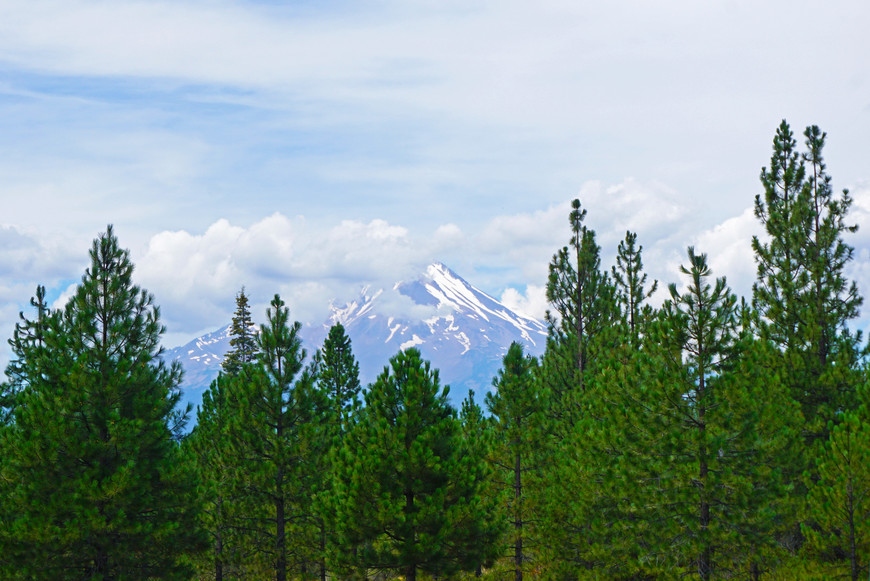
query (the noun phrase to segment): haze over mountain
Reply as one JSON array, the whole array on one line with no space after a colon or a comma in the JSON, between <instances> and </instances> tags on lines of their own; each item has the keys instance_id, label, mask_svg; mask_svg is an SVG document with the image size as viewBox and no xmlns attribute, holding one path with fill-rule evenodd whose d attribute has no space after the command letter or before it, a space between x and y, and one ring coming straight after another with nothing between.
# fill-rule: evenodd
<instances>
[{"instance_id":1,"label":"haze over mountain","mask_svg":"<svg viewBox=\"0 0 870 581\"><path fill-rule=\"evenodd\" d=\"M546 326L537 320L514 311L484 292L473 286L443 264L431 264L416 280L397 282L391 289L364 287L357 298L340 306L332 302L330 318L320 324L303 323L302 339L309 356L321 346L331 326L340 321L351 338L353 351L360 365L361 381L365 384L373 382L392 356L401 350L416 346L435 369L439 369L442 384L450 384L450 399L457 407L472 388L479 402L488 390L509 345L514 341L521 343L526 351L535 355L543 353L547 335ZM185 369L184 398L195 406L201 402L202 394L219 372L224 355L229 349L230 329L228 325L166 352L167 360L179 360ZM263 314L254 313L254 321L260 320Z\"/></svg>"}]
</instances>

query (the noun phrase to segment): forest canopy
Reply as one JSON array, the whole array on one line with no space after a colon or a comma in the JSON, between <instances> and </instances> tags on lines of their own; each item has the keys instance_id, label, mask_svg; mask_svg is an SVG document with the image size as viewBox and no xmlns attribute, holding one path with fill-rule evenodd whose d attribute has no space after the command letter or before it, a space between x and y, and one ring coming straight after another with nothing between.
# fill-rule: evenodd
<instances>
[{"instance_id":1,"label":"forest canopy","mask_svg":"<svg viewBox=\"0 0 870 581\"><path fill-rule=\"evenodd\" d=\"M66 306L52 310L40 285L9 340L13 356L0 391L0 577L7 579L292 579L363 578L722 579L865 579L870 563L870 399L865 339L851 328L864 299L846 273L854 259L849 191L835 192L822 154L827 136L815 125L804 130L802 148L785 120L776 131L753 208L765 235L751 239L757 273L750 297L738 297L710 263L711 249L689 247L660 307L648 302L659 285L644 272L642 241L630 230L618 246L615 265L603 266L595 232L581 200L574 200L568 217L571 238L553 254L546 283L548 336L545 354L534 358L512 343L481 407L471 392L458 411L450 405L440 374L414 347L395 354L372 384L363 387L351 341L341 323L333 326L323 344L307 350L286 301L276 294L258 327L244 288L235 296L231 347L220 374L205 393L192 432L183 430L195 410L179 408L181 367L160 357L163 327L153 296L133 283L133 265L110 225L92 244L89 267Z\"/></svg>"}]
</instances>

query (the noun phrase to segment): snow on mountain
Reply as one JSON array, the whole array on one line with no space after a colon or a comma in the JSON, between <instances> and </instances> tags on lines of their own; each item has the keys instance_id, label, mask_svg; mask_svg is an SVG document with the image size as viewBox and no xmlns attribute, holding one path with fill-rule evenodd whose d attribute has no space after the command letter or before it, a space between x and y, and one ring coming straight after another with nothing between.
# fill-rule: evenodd
<instances>
[{"instance_id":1,"label":"snow on mountain","mask_svg":"<svg viewBox=\"0 0 870 581\"><path fill-rule=\"evenodd\" d=\"M443 264L437 263L429 266L417 280L400 282L390 289L364 288L356 299L341 306L332 305L332 315L320 326L303 326L303 342L309 355L319 348L333 323L341 322L351 338L353 351L360 364L361 379L364 384L372 382L398 351L416 347L440 374L441 383L451 385L450 398L457 407L472 388L479 403L489 388L511 341L522 343L527 353L543 354L546 338L546 328L541 322L517 313L467 282ZM229 325L166 353L167 360L178 359L185 369L185 399L195 406L201 402L202 393L219 371L224 354L229 350Z\"/></svg>"}]
</instances>

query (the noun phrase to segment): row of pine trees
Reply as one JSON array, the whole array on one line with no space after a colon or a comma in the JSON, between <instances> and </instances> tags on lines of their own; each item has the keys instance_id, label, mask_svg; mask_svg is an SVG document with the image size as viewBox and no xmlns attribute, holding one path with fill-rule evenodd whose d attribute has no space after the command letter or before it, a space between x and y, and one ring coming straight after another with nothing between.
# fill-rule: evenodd
<instances>
[{"instance_id":1,"label":"row of pine trees","mask_svg":"<svg viewBox=\"0 0 870 581\"><path fill-rule=\"evenodd\" d=\"M870 392L863 337L849 329L863 301L846 272L854 253L843 237L856 229L846 221L852 200L847 191L835 195L822 155L826 135L814 126L806 129L802 151L786 121L777 130L754 210L766 233L752 242L758 272L750 300L740 299L710 269L706 254L688 248L679 284L671 284L660 308L648 304L658 284L647 280L636 234L627 233L611 270L602 268L596 238L577 199L569 215L571 239L552 259L547 285L549 337L540 359L511 344L481 408L471 392L458 411L451 407L437 371L414 348L397 354L365 390L346 330L338 324L309 359L282 298L274 296L263 324L255 326L244 289L236 296L231 346L221 374L205 393L191 434L184 431L189 412L178 408L181 368L161 359L159 313L152 296L132 283L132 264L110 228L93 243L91 262L75 295L62 310L49 309L41 286L32 300L34 318L22 316L10 342L14 354L0 393L0 578L93 580L150 579L403 579L480 577L494 579L818 579L867 577L870 554Z\"/></svg>"}]
</instances>

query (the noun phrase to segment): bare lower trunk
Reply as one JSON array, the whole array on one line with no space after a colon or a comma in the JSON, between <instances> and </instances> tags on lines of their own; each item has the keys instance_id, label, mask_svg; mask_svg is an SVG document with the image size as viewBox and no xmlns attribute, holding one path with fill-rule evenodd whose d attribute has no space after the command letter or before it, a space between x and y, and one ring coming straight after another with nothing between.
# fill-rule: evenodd
<instances>
[{"instance_id":1,"label":"bare lower trunk","mask_svg":"<svg viewBox=\"0 0 870 581\"><path fill-rule=\"evenodd\" d=\"M707 496L707 483L708 469L707 456L708 452L705 439L705 416L706 408L704 400L705 396L705 378L702 370L698 386L699 406L699 429L700 433L699 456L699 476L700 496L699 515L700 533L702 537L702 547L698 561L698 570L700 578L704 581L711 579L712 570L712 553L709 543L710 506Z\"/></svg>"},{"instance_id":2,"label":"bare lower trunk","mask_svg":"<svg viewBox=\"0 0 870 581\"><path fill-rule=\"evenodd\" d=\"M320 541L320 549L321 553L320 562L320 577L321 581L326 581L326 571L325 556L326 536L325 525L321 520L320 532L321 530Z\"/></svg>"},{"instance_id":3,"label":"bare lower trunk","mask_svg":"<svg viewBox=\"0 0 870 581\"><path fill-rule=\"evenodd\" d=\"M516 538L514 562L515 560L515 581L522 581L523 576L522 571L523 556L522 517L522 506L521 502L522 494L521 467L521 457L518 450L515 455L515 506L517 511L514 523Z\"/></svg>"}]
</instances>

